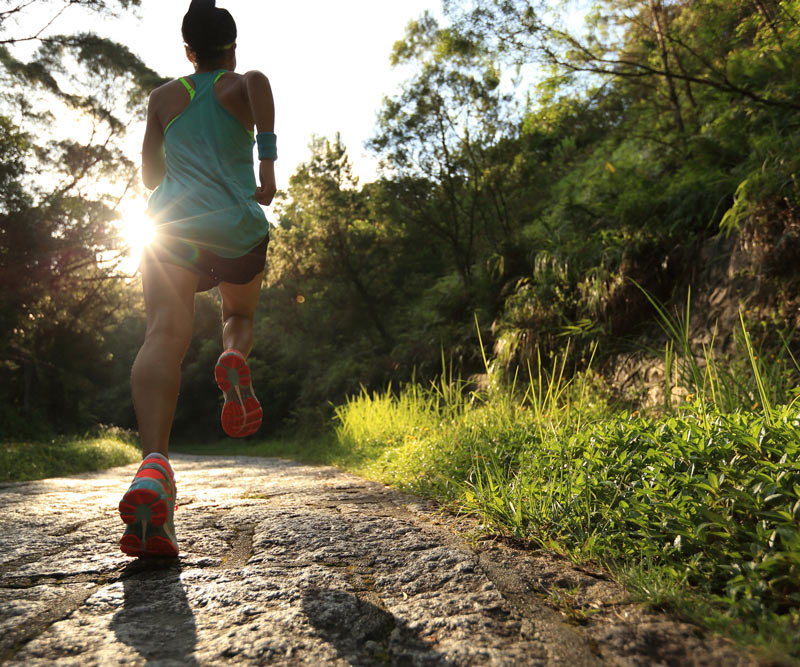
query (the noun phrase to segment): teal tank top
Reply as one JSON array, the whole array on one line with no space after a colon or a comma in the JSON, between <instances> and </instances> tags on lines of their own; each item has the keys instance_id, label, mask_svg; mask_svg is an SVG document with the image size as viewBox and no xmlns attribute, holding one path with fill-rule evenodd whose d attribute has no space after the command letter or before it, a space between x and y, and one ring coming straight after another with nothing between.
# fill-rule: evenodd
<instances>
[{"instance_id":1,"label":"teal tank top","mask_svg":"<svg viewBox=\"0 0 800 667\"><path fill-rule=\"evenodd\" d=\"M268 233L269 225L262 209L255 199L256 182L253 167L254 136L219 102L214 92L214 84L227 70L190 75L195 85L194 91L185 79L180 79L191 95L187 108L167 125L164 138L166 171L165 177L149 199L147 211L157 225L157 233L181 239L226 258L240 257L259 245Z\"/></svg>"}]
</instances>

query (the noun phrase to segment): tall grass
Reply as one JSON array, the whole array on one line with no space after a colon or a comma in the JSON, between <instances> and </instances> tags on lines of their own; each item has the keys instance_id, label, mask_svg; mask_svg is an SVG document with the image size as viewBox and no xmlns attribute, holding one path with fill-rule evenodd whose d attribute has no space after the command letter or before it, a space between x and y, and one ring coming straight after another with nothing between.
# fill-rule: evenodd
<instances>
[{"instance_id":1,"label":"tall grass","mask_svg":"<svg viewBox=\"0 0 800 667\"><path fill-rule=\"evenodd\" d=\"M540 362L535 373L528 367L525 387L491 388L481 396L447 378L448 391L411 385L395 393L362 394L337 410L337 438L344 448L360 452L358 470L403 488L450 502L457 510L479 516L486 528L583 560L599 560L629 584L634 593L750 642L771 643L800 658L800 422L794 376L784 354L771 359L755 350L742 320L740 360L729 366L716 360L712 344L697 354L691 347L687 325L661 310L659 315L672 338L665 357L670 398L677 383L683 401L666 404L664 412L650 416L614 410L597 390L597 377L590 371L574 375L565 369L566 354L546 371Z\"/></svg>"},{"instance_id":2,"label":"tall grass","mask_svg":"<svg viewBox=\"0 0 800 667\"><path fill-rule=\"evenodd\" d=\"M800 366L792 353L790 345L794 332L781 336L781 344L775 349L756 349L746 326L744 315L740 308L739 317L740 330L734 333L734 352L720 361L714 349L715 336L708 345L702 344L700 351L694 348L690 334L691 290L687 291L686 305L683 313L672 313L645 290L637 285L656 311L658 322L668 338L664 352L665 382L665 408L668 412L675 407L672 402L675 393L697 399L703 410L730 412L763 408L762 416L771 421L775 406L781 406L780 414L790 414L800 394L797 380L800 375Z\"/></svg>"}]
</instances>

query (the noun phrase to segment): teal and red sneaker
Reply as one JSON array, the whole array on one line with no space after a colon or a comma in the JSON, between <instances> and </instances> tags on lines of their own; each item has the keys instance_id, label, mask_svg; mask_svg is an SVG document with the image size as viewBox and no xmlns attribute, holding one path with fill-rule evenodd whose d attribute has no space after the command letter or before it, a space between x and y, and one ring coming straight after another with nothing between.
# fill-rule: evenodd
<instances>
[{"instance_id":1,"label":"teal and red sneaker","mask_svg":"<svg viewBox=\"0 0 800 667\"><path fill-rule=\"evenodd\" d=\"M129 556L142 557L178 557L178 548L174 527L174 512L176 508L176 487L171 467L166 458L159 455L149 455L142 463L134 478L133 482L119 504L119 513L127 527L120 541L120 549Z\"/></svg>"},{"instance_id":2,"label":"teal and red sneaker","mask_svg":"<svg viewBox=\"0 0 800 667\"><path fill-rule=\"evenodd\" d=\"M261 425L263 414L261 406L253 391L250 370L242 353L237 350L229 349L222 353L217 362L215 369L215 379L224 396L224 403L221 416L221 422L224 432L231 437L246 437L256 432Z\"/></svg>"}]
</instances>

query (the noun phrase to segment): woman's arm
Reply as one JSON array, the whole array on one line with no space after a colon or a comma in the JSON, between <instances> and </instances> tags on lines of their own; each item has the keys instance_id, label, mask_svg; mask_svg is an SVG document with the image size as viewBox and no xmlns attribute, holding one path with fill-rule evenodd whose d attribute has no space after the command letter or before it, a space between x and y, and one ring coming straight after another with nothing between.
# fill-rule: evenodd
<instances>
[{"instance_id":1,"label":"woman's arm","mask_svg":"<svg viewBox=\"0 0 800 667\"><path fill-rule=\"evenodd\" d=\"M274 101L269 81L263 73L256 71L250 71L243 76L248 103L257 132L274 132ZM276 185L273 159L260 160L259 171L260 185L256 190L255 197L259 203L266 206L270 204L276 192Z\"/></svg>"},{"instance_id":2,"label":"woman's arm","mask_svg":"<svg viewBox=\"0 0 800 667\"><path fill-rule=\"evenodd\" d=\"M147 118L142 150L142 179L145 186L152 191L161 183L166 173L165 162L163 129L156 113L157 91L153 91L148 101Z\"/></svg>"}]
</instances>

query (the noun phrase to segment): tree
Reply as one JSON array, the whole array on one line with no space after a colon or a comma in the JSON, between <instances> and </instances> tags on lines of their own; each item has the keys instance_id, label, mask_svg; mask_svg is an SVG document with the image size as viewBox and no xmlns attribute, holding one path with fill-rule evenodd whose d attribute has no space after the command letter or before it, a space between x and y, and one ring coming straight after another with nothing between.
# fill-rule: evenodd
<instances>
[{"instance_id":1,"label":"tree","mask_svg":"<svg viewBox=\"0 0 800 667\"><path fill-rule=\"evenodd\" d=\"M508 184L514 164L513 155L508 154L508 141L514 134L513 95L503 91L500 70L482 43L440 26L430 14L426 13L418 20L410 23L404 39L395 44L392 55L393 65L414 63L418 70L395 99L385 99L371 147L381 155L391 174L406 184L407 209L415 216L415 224L423 227L446 245L453 266L468 287L477 259L489 249L495 249L514 232L515 224L507 202ZM497 153L504 153L506 160L499 160Z\"/></svg>"},{"instance_id":2,"label":"tree","mask_svg":"<svg viewBox=\"0 0 800 667\"><path fill-rule=\"evenodd\" d=\"M770 237L789 248L798 192L791 175L797 164L794 135L799 99L797 95L800 2L784 1L597 0L588 11L586 33L565 27L557 18L579 3L524 0L451 0L444 5L455 38L494 55L501 70L521 71L532 64L540 70L529 81L530 103L519 130L519 162L527 168L539 190L528 197L542 202L525 213L520 246L527 246L528 266L508 278L504 313L495 323L499 346L509 363L535 357L537 346L552 350L566 334L596 339L598 333L629 334L648 312L630 277L668 301L673 290L693 277L693 271L680 269L678 263L718 230L722 220L731 229L744 219L765 218L765 210L785 224L763 225L783 233L753 234L763 244Z\"/></svg>"},{"instance_id":3,"label":"tree","mask_svg":"<svg viewBox=\"0 0 800 667\"><path fill-rule=\"evenodd\" d=\"M766 79L771 76L788 82L787 70L797 71L798 46L796 37L800 22L800 4L795 0L713 0L698 3L685 0L598 0L588 14L589 29L585 35L578 35L548 18L562 13L578 4L570 0L563 3L526 0L448 0L444 6L460 32L469 38L487 40L512 62L549 64L561 71L594 74L606 77L651 80L666 83L674 106L678 96L677 81L684 82L687 96L692 97L692 86L711 89L728 96L766 106L800 109L796 87L791 85L765 86ZM752 49L770 56L759 63L752 58Z\"/></svg>"},{"instance_id":4,"label":"tree","mask_svg":"<svg viewBox=\"0 0 800 667\"><path fill-rule=\"evenodd\" d=\"M403 265L402 227L386 221L375 198L375 186L363 190L353 176L346 150L337 134L333 141L315 137L311 144L311 158L292 175L287 195L278 207L279 225L272 233L266 291L262 294L264 317L259 323L255 355L283 369L287 380L283 388L268 380L280 403L295 402L295 408L315 407L327 400L340 399L364 386L383 381L395 338L393 309L403 296L402 277L397 268ZM285 395L287 388L294 398Z\"/></svg>"},{"instance_id":5,"label":"tree","mask_svg":"<svg viewBox=\"0 0 800 667\"><path fill-rule=\"evenodd\" d=\"M293 275L298 279L314 279L320 289L333 298L344 288L347 300L339 303L340 311L355 309L353 317L366 319L378 335L384 348L391 348L391 336L384 318L385 300L392 288L382 279L385 257L385 245L391 234L377 222L367 219L367 207L357 187L345 149L338 135L333 142L317 137L311 142L312 156L290 179L289 202L282 208L280 238L276 243L275 270L281 272L283 280Z\"/></svg>"},{"instance_id":6,"label":"tree","mask_svg":"<svg viewBox=\"0 0 800 667\"><path fill-rule=\"evenodd\" d=\"M118 216L115 209L127 191L138 186L138 171L120 145L129 123L143 115L147 93L163 80L125 47L91 33L51 34L47 31L65 11L85 11L95 15L113 15L139 5L139 0L47 0L40 2L6 2L0 14L0 77L4 91L0 100L0 154L3 158L0 198L0 279L4 288L0 296L0 348L3 414L24 430L36 414L63 429L74 428L90 417L86 403L103 364L102 335L126 302L127 294L116 273L122 249L113 222ZM31 32L9 32L41 15L30 12L50 9L53 13ZM17 54L22 42L39 44L31 57L22 60Z\"/></svg>"}]
</instances>

